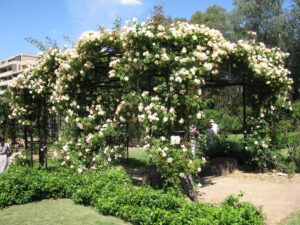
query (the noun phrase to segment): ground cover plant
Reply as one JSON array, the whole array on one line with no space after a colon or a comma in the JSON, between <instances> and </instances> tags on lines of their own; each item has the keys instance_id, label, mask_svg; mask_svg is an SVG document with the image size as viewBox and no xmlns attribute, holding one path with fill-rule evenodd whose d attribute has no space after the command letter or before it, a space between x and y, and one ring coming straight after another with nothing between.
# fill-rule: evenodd
<instances>
[{"instance_id":1,"label":"ground cover plant","mask_svg":"<svg viewBox=\"0 0 300 225\"><path fill-rule=\"evenodd\" d=\"M224 202L219 205L215 205L200 203L192 203L187 201L177 192L166 192L149 188L138 188L132 185L130 180L124 170L118 167L114 167L97 172L93 171L87 171L81 175L69 169L57 169L50 172L26 167L16 167L11 168L5 173L0 175L0 207L3 208L10 205L23 204L49 198L72 198L76 203L93 206L102 214L115 216L121 218L134 224L238 224L263 224L264 218L261 210L248 203L243 203L235 196L228 197Z\"/></svg>"}]
</instances>

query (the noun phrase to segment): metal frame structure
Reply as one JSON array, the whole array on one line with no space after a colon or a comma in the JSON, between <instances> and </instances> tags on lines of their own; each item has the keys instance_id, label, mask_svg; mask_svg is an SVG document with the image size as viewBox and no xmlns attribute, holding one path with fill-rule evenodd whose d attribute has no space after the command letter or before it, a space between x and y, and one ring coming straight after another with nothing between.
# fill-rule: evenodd
<instances>
[{"instance_id":1,"label":"metal frame structure","mask_svg":"<svg viewBox=\"0 0 300 225\"><path fill-rule=\"evenodd\" d=\"M47 106L47 100L46 98L43 106L43 111L39 116L38 123L36 127L32 126L24 126L24 135L25 149L30 149L31 161L30 163L33 167L33 146L37 145L41 148L43 146L45 147L44 152L39 152L39 160L42 167L45 164L46 169L48 165L47 158L47 149L49 134L51 133L52 140L56 139L55 138L55 131L53 131L54 127L55 127L57 133L62 129L61 118L49 118ZM233 74L232 63L229 58L228 62L224 63L221 68L219 76L213 77L214 75L205 76L205 84L202 88L219 88L237 86L242 86L243 112L243 122L244 140L247 136L247 114L246 110L247 104L246 91L247 93L247 87L260 85L259 83L255 83L251 82L247 79L248 74L248 69L246 69L241 73L237 71L241 76L237 76L236 74ZM116 89L121 88L120 84L117 79L106 78L102 79L97 76L99 72L100 68L96 67L93 72L93 81L94 87L100 87L105 88ZM146 87L139 87L146 84L141 84L142 80L138 80L136 86L138 92L146 88L150 91L152 90L153 78L157 77L165 78L169 88L168 72L166 76L160 75L147 75ZM128 122L126 126L127 134L124 140L125 141L127 160L128 158L129 150L129 143L130 139L128 130L129 128ZM39 140L34 140L33 133L28 132L31 129L38 129L38 134ZM233 77L241 77L241 79L236 79ZM42 123L43 129L41 129L41 121ZM237 68L240 70L243 68ZM50 123L52 125L49 127Z\"/></svg>"}]
</instances>

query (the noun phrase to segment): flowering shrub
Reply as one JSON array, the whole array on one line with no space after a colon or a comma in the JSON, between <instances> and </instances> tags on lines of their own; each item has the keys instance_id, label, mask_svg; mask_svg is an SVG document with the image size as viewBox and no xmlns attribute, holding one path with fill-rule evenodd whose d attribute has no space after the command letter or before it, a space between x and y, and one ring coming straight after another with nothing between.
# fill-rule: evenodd
<instances>
[{"instance_id":1,"label":"flowering shrub","mask_svg":"<svg viewBox=\"0 0 300 225\"><path fill-rule=\"evenodd\" d=\"M253 41L240 41L236 44L225 40L220 32L203 26L179 22L167 27L149 22L141 24L134 20L132 24L128 23L122 30L102 30L98 32L86 32L79 38L74 49L68 49L63 52L53 49L46 53L36 65L18 78L11 89L14 100L12 104L13 114L24 125L35 118L35 113L40 107L41 99L48 104L49 113L65 116L65 125L59 143L58 155L62 161L62 165L67 165L81 172L86 168L96 168L123 156L127 124L132 121L142 123L148 135L145 146L169 183L177 184L180 177L196 173L202 161L190 155L188 136L189 126L198 124L205 116L203 111L208 103L201 93L207 79L217 78L220 74L222 65L229 59L239 68L246 68L249 73L246 78L248 82L259 84L269 91L268 95L248 96L254 99L259 99L259 110L253 110L251 126L248 130L247 147L262 165L272 143L269 137L269 126L273 115L281 108L290 108L288 99L292 81L288 76L289 71L284 68L284 60L287 55L276 48L269 49L261 43L257 44Z\"/></svg>"},{"instance_id":2,"label":"flowering shrub","mask_svg":"<svg viewBox=\"0 0 300 225\"><path fill-rule=\"evenodd\" d=\"M26 152L25 149L21 149L21 150L17 152L13 152L13 153L10 157L10 164L16 166L26 166L30 165L30 159L31 161L30 157L29 152Z\"/></svg>"},{"instance_id":3,"label":"flowering shrub","mask_svg":"<svg viewBox=\"0 0 300 225\"><path fill-rule=\"evenodd\" d=\"M246 68L249 72L246 78L241 77L249 82L264 86L269 93L250 96L255 104L254 108L259 110L254 110L250 124L246 141L247 148L251 153L254 161L259 166L265 165L267 158L271 157L270 148L271 144L269 124L278 109L290 107L289 97L292 81L288 76L289 72L284 66L284 60L287 55L276 48L269 49L262 43L257 44L253 41L239 41L236 45L224 39L220 32L203 26L189 24L180 22L167 27L161 25L155 26L151 24L140 24L134 21L132 25L124 27L121 37L122 43L125 53L114 62L111 73L116 75L123 81L128 83L128 87L138 88L141 101L138 106L139 111L138 120L146 126L150 132L149 144L151 148L151 139L162 136L168 139L176 133L183 131L182 144L189 146L186 141L187 133L191 124L197 124L205 116L203 112L207 102L202 95L202 88L205 84L206 79L218 78L221 67L229 58L239 68ZM147 80L147 87L142 83ZM258 106L254 99L259 99ZM195 160L189 156L189 160Z\"/></svg>"},{"instance_id":4,"label":"flowering shrub","mask_svg":"<svg viewBox=\"0 0 300 225\"><path fill-rule=\"evenodd\" d=\"M45 109L50 109L53 107L53 103L49 99L55 87L56 75L60 60L60 50L54 48L47 51L48 52L41 53L38 61L35 66L25 69L25 71L16 78L10 86L10 90L11 96L12 101L10 102L11 106L12 112L10 117L18 119L19 124L24 125L32 125L36 120L40 118Z\"/></svg>"},{"instance_id":5,"label":"flowering shrub","mask_svg":"<svg viewBox=\"0 0 300 225\"><path fill-rule=\"evenodd\" d=\"M159 139L151 139L151 144L144 146L149 155L150 159L157 167L162 177L165 181L165 185L170 185L174 187L180 188L181 180L186 178L190 175L196 175L196 173L201 171L201 167L203 163L202 159L192 157L191 149L183 144L180 145L180 136L171 136L171 141L170 141L163 137Z\"/></svg>"}]
</instances>

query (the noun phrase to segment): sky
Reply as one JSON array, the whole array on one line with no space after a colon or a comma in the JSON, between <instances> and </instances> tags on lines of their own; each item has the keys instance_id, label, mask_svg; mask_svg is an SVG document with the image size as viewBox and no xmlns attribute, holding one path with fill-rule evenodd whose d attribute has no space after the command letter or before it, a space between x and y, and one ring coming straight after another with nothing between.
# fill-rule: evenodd
<instances>
[{"instance_id":1,"label":"sky","mask_svg":"<svg viewBox=\"0 0 300 225\"><path fill-rule=\"evenodd\" d=\"M24 39L28 37L44 41L46 36L56 41L60 47L68 44L63 37L68 36L72 41L76 41L82 32L89 30L96 30L100 25L110 29L116 18L120 18L124 21L129 20L135 17L141 22L147 19L156 4L163 4L165 13L173 18L182 17L189 19L194 12L198 11L205 11L207 7L217 4L229 11L232 9L232 0L134 0L0 0L0 60L14 56L20 53L31 54L36 54L40 51L36 47Z\"/></svg>"}]
</instances>

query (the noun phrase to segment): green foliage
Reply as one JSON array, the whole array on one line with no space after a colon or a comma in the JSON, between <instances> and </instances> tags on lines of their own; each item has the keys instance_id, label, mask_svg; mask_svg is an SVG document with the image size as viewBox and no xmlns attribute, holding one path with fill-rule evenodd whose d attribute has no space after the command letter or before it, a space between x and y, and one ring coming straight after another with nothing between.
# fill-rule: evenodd
<instances>
[{"instance_id":1,"label":"green foliage","mask_svg":"<svg viewBox=\"0 0 300 225\"><path fill-rule=\"evenodd\" d=\"M107 192L113 191L111 192L117 191L121 187L131 187L131 182L124 170L120 168L111 168L106 170L97 172L98 173L87 171L82 178L80 187L75 191L72 197L76 203L88 205L95 205L99 196L103 196L106 197Z\"/></svg>"},{"instance_id":2,"label":"green foliage","mask_svg":"<svg viewBox=\"0 0 300 225\"><path fill-rule=\"evenodd\" d=\"M168 140L152 139L151 146L147 151L148 151L150 158L150 162L154 164L157 168L159 172L164 180L164 183L166 187L170 186L176 189L180 190L181 180L187 177L190 175L196 175L198 171L204 163L202 159L193 157L191 153L191 148L184 145L178 146L180 145L175 145L169 142Z\"/></svg>"},{"instance_id":3,"label":"green foliage","mask_svg":"<svg viewBox=\"0 0 300 225\"><path fill-rule=\"evenodd\" d=\"M213 109L207 109L203 111L206 116L201 122L201 126L203 127L207 127L207 125L210 119L212 119L217 122L218 126L219 124L220 132L223 134L242 133L242 126L243 124L241 116L243 114L236 115L230 113L222 112L221 110Z\"/></svg>"},{"instance_id":4,"label":"green foliage","mask_svg":"<svg viewBox=\"0 0 300 225\"><path fill-rule=\"evenodd\" d=\"M293 110L291 114L293 121L294 126L295 126L299 127L300 125L300 100L293 102L292 107Z\"/></svg>"},{"instance_id":5,"label":"green foliage","mask_svg":"<svg viewBox=\"0 0 300 225\"><path fill-rule=\"evenodd\" d=\"M300 5L298 0L291 1L283 0L235 0L231 18L231 22L234 26L233 39L237 40L242 38L245 39L254 38L250 31L254 31L258 34L253 36L259 41L263 42L270 46L279 47L285 51L289 52L290 56L286 63L291 71L294 82L293 86L294 90L294 99L299 98L299 87L300 81L299 72L300 66L299 64L300 56L299 52L300 48L299 34L300 28L298 25L300 21ZM289 8L285 6L289 4Z\"/></svg>"},{"instance_id":6,"label":"green foliage","mask_svg":"<svg viewBox=\"0 0 300 225\"><path fill-rule=\"evenodd\" d=\"M289 139L293 138L288 134L290 129L291 129L292 123L292 121L286 118L283 119L274 124L271 135L273 145L274 145L279 149L286 148L289 144L291 140Z\"/></svg>"},{"instance_id":7,"label":"green foliage","mask_svg":"<svg viewBox=\"0 0 300 225\"><path fill-rule=\"evenodd\" d=\"M289 138L288 141L289 142L288 147L280 151L278 151L274 158L275 159L277 163L276 165L278 169L290 173L300 172L300 133L297 133L293 134L292 132L292 135L288 135L292 137L293 138Z\"/></svg>"},{"instance_id":8,"label":"green foliage","mask_svg":"<svg viewBox=\"0 0 300 225\"><path fill-rule=\"evenodd\" d=\"M272 147L274 150L274 154L272 157L272 161L274 161L274 165L277 169L285 171L291 173L300 171L300 106L299 101L295 101L292 105L292 111L290 112L283 111L273 123L273 126L270 133L272 140Z\"/></svg>"},{"instance_id":9,"label":"green foliage","mask_svg":"<svg viewBox=\"0 0 300 225\"><path fill-rule=\"evenodd\" d=\"M212 224L237 224L241 225L256 224L258 225L263 224L264 219L261 210L248 203L242 203L237 198L233 197L218 206L200 203L189 203L184 198L173 193L154 190L151 188L137 188L132 185L125 172L119 168L112 168L99 172L87 171L80 176L76 173L69 170L55 170L51 172L37 170L24 167L14 167L9 169L6 173L0 175L0 208L15 204L22 204L47 198L73 198L75 202L93 206L102 214L116 216L135 224L163 224L167 225L172 224L176 225L195 224L211 225Z\"/></svg>"},{"instance_id":10,"label":"green foliage","mask_svg":"<svg viewBox=\"0 0 300 225\"><path fill-rule=\"evenodd\" d=\"M280 38L286 37L282 35L288 35L284 32L286 31L286 27L284 27L286 20L285 16L283 13L283 0L235 0L234 3L235 7L233 11L233 20L235 27L235 31L243 35L247 35L247 31L252 31L257 32L257 38L261 41L274 46L281 46L283 40L280 40Z\"/></svg>"},{"instance_id":11,"label":"green foliage","mask_svg":"<svg viewBox=\"0 0 300 225\"><path fill-rule=\"evenodd\" d=\"M294 171L299 173L300 171L300 144L298 141L298 146L290 151L289 154L289 159L291 159L291 162L295 165L295 169ZM299 135L298 138L300 138Z\"/></svg>"},{"instance_id":12,"label":"green foliage","mask_svg":"<svg viewBox=\"0 0 300 225\"><path fill-rule=\"evenodd\" d=\"M0 187L1 191L0 196L0 208L11 205L28 203L29 202L40 200L48 198L64 198L68 196L68 190L67 186L71 186L72 183L68 184L69 181L67 177L65 179L61 179L54 173L49 173L45 171L34 170L26 167L13 167L8 170L10 171L0 175ZM65 174L66 176L69 174Z\"/></svg>"},{"instance_id":13,"label":"green foliage","mask_svg":"<svg viewBox=\"0 0 300 225\"><path fill-rule=\"evenodd\" d=\"M10 159L12 165L21 166L29 166L30 164L31 158L30 153L29 151L25 151L25 149L19 149L19 151L18 152L14 152L12 155Z\"/></svg>"},{"instance_id":14,"label":"green foliage","mask_svg":"<svg viewBox=\"0 0 300 225\"><path fill-rule=\"evenodd\" d=\"M230 14L226 12L226 10L220 6L216 5L211 5L213 6L208 7L204 13L199 12L201 11L196 11L191 17L190 22L194 24L204 24L209 27L212 28L219 30L223 33L223 35L228 37L232 31L232 26L230 22Z\"/></svg>"}]
</instances>

